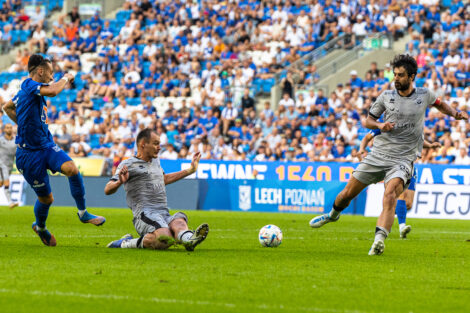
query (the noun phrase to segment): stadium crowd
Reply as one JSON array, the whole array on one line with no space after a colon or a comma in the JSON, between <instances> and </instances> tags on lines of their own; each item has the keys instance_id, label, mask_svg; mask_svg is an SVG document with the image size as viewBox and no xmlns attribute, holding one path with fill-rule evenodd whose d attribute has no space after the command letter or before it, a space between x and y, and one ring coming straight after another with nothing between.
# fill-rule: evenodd
<instances>
[{"instance_id":1,"label":"stadium crowd","mask_svg":"<svg viewBox=\"0 0 470 313\"><path fill-rule=\"evenodd\" d=\"M409 32L413 38L407 46L408 52L416 57L419 67L416 85L430 88L446 101L463 110L469 110L470 100L470 6L460 1L452 0L448 7L439 7L439 1L346 1L270 1L248 0L236 2L203 1L154 1L127 1L114 20L104 20L98 12L89 19L82 19L76 8L51 24L52 39L46 38L41 22L33 23L38 17L32 16L29 23L12 25L12 27L31 27L32 35L26 47L18 52L16 62L7 70L18 79L27 76L25 65L31 53L42 52L52 58L57 80L67 71L77 73L75 83L59 96L48 101L48 122L58 145L73 156L100 156L107 159L107 175L124 159L134 154L134 137L140 129L151 127L159 133L164 147L160 158L175 159L189 159L193 153L200 151L203 159L242 160L343 161L359 161L358 145L368 131L360 123L381 90L391 87L393 75L389 65L382 66L372 63L365 77L358 77L357 72L352 70L350 80L341 84L329 95L313 87L319 78L314 64L303 71L288 72L281 82L283 97L274 108L269 102L255 105L256 94L269 91L275 82L274 74L331 39L344 35L341 48L351 48L369 33L382 32L398 38ZM430 109L426 122L425 132L428 140L442 142L442 149L424 151L421 162L470 164L468 153L470 126L462 122L455 122ZM0 96L4 102L14 95L15 83L3 80ZM1 11L0 20L10 21L11 9ZM313 86L308 91L295 90L298 84ZM1 123L10 122L2 112Z\"/></svg>"}]
</instances>

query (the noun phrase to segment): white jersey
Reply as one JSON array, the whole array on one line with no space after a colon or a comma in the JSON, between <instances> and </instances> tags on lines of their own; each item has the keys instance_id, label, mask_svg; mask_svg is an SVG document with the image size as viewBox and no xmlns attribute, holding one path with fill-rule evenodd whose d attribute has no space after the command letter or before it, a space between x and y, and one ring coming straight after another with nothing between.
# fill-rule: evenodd
<instances>
[{"instance_id":1,"label":"white jersey","mask_svg":"<svg viewBox=\"0 0 470 313\"><path fill-rule=\"evenodd\" d=\"M12 168L13 166L16 150L17 145L15 143L15 139L14 135L11 140L7 140L3 135L1 138L0 136L0 164L5 166L9 168Z\"/></svg>"},{"instance_id":2,"label":"white jersey","mask_svg":"<svg viewBox=\"0 0 470 313\"><path fill-rule=\"evenodd\" d=\"M395 123L394 128L388 132L383 132L375 137L371 154L377 158L373 160L382 159L408 160L412 162L418 157L420 157L423 145L423 135L425 114L427 108L435 104L437 100L436 96L426 88L415 88L413 92L407 97L400 96L396 90L387 90L382 92L370 109L369 114L373 117L379 119L383 114L383 121L388 122Z\"/></svg>"},{"instance_id":3,"label":"white jersey","mask_svg":"<svg viewBox=\"0 0 470 313\"><path fill-rule=\"evenodd\" d=\"M119 173L125 164L128 168L129 178L125 184L124 182L124 189L126 193L127 204L132 210L134 217L139 217L143 209L147 209L164 210L168 212L166 190L164 180L164 173L161 167L159 159L154 159L150 162L147 162L134 156L121 162L117 169L115 175L110 179L115 180L119 180Z\"/></svg>"}]
</instances>

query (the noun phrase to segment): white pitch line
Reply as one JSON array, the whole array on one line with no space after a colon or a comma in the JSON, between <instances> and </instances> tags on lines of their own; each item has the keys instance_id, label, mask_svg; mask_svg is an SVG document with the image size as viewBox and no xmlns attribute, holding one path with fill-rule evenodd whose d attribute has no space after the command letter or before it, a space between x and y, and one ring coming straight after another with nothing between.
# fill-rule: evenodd
<instances>
[{"instance_id":1,"label":"white pitch line","mask_svg":"<svg viewBox=\"0 0 470 313\"><path fill-rule=\"evenodd\" d=\"M45 291L22 291L11 289L6 289L0 289L0 293L9 294L14 294L38 296L48 296L71 297L75 298L98 299L133 301L160 303L195 305L208 306L217 306L229 308L235 308L241 306L231 303L225 303L196 300L198 301L179 299L149 297L138 297L108 294L88 294L71 292L53 291L43 292ZM364 311L352 310L343 310L301 307L294 307L281 305L276 306L265 304L252 305L257 309L270 310L283 310L287 309L296 311L317 312L327 312L334 313L338 312L353 313L365 313ZM241 307L251 306L249 305L243 305Z\"/></svg>"}]
</instances>

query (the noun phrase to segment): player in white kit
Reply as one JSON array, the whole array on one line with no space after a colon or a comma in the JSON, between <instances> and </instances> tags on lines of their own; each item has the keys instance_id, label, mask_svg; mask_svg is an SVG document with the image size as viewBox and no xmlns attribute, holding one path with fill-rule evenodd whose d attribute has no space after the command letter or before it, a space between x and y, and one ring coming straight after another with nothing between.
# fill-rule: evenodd
<instances>
[{"instance_id":1,"label":"player in white kit","mask_svg":"<svg viewBox=\"0 0 470 313\"><path fill-rule=\"evenodd\" d=\"M341 213L360 192L369 185L383 180L385 184L385 190L383 200L383 209L377 221L374 241L368 255L379 255L383 253L385 247L384 242L392 228L397 200L400 194L407 189L411 180L413 171L413 162L420 156L423 145L423 132L426 109L433 106L441 112L458 120L469 118L466 112L459 112L440 100L430 91L426 88L414 88L413 82L417 73L417 61L411 56L403 54L396 56L392 62L394 74L395 90L387 90L382 92L370 109L365 125L368 129L380 129L381 133L375 138L371 152L359 164L345 188L339 193L329 214L324 214L313 218L310 222L311 227L318 228L329 222L337 221ZM378 121L383 114L383 122Z\"/></svg>"},{"instance_id":2,"label":"player in white kit","mask_svg":"<svg viewBox=\"0 0 470 313\"><path fill-rule=\"evenodd\" d=\"M143 129L136 138L137 154L133 157L123 161L118 167L115 174L105 187L105 195L114 194L120 186L124 185L128 207L132 208L134 226L140 237L134 239L130 234L108 244L109 248L131 248L166 249L176 242L182 243L188 251L193 251L195 247L205 239L209 231L209 226L205 224L200 225L194 232L188 229L186 214L180 212L170 215L167 204L166 185L170 184L192 174L196 171L201 156L199 152L194 155L189 169L167 174L161 168L158 156L160 149L160 139L156 132L150 129Z\"/></svg>"},{"instance_id":3,"label":"player in white kit","mask_svg":"<svg viewBox=\"0 0 470 313\"><path fill-rule=\"evenodd\" d=\"M13 208L19 205L17 202L12 201L11 197L10 186L10 175L13 169L14 161L16 152L15 135L14 137L13 126L10 124L5 124L3 128L3 136L0 137L0 187L4 186L4 192L8 202L9 207Z\"/></svg>"}]
</instances>

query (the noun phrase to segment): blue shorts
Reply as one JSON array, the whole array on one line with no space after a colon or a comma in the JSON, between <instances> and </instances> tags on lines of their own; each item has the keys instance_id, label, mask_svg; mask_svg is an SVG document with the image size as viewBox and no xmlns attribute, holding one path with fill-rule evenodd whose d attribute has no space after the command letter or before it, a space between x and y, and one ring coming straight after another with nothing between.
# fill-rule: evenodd
<instances>
[{"instance_id":1,"label":"blue shorts","mask_svg":"<svg viewBox=\"0 0 470 313\"><path fill-rule=\"evenodd\" d=\"M21 148L17 148L16 153L16 164L18 169L23 175L25 179L38 196L48 196L51 192L51 188L47 171L49 168L53 173L60 172L62 164L68 161L73 161L62 149L56 146L42 150L26 150Z\"/></svg>"},{"instance_id":2,"label":"blue shorts","mask_svg":"<svg viewBox=\"0 0 470 313\"><path fill-rule=\"evenodd\" d=\"M415 191L417 178L417 171L415 165L414 167L413 174L411 179L410 182L408 189L408 190Z\"/></svg>"}]
</instances>

